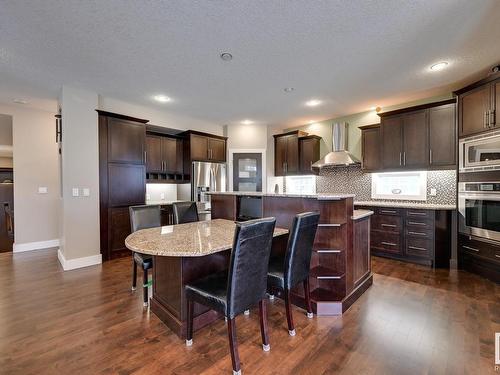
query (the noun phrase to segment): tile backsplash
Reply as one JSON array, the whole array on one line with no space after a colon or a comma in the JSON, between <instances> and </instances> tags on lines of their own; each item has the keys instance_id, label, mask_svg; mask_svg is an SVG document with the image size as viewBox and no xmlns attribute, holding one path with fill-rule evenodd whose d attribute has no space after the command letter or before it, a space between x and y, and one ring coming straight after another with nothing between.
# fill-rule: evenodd
<instances>
[{"instance_id":1,"label":"tile backsplash","mask_svg":"<svg viewBox=\"0 0 500 375\"><path fill-rule=\"evenodd\" d=\"M323 168L316 180L316 187L317 193L351 193L356 194L355 201L371 201L371 174L362 172L360 166L348 166L350 167L330 168ZM407 202L434 204L441 204L452 205L456 204L456 171L452 170L446 170L442 171L427 171L427 201L405 201ZM431 189L436 189L437 195L432 197L429 193ZM389 202L392 200L376 200Z\"/></svg>"}]
</instances>

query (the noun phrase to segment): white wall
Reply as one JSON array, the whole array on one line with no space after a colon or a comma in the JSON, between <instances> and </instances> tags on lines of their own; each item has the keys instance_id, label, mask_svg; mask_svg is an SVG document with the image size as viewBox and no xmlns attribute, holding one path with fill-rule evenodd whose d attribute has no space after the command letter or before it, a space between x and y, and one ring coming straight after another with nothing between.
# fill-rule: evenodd
<instances>
[{"instance_id":1,"label":"white wall","mask_svg":"<svg viewBox=\"0 0 500 375\"><path fill-rule=\"evenodd\" d=\"M59 176L58 167L58 153L55 141L55 124L54 113L33 109L20 105L0 104L0 113L12 116L13 142L14 157L13 164L15 176L14 191L15 249L30 248L33 242L43 242L40 245L57 243L58 235ZM38 194L38 186L44 186L48 188L48 194Z\"/></svg>"}]
</instances>

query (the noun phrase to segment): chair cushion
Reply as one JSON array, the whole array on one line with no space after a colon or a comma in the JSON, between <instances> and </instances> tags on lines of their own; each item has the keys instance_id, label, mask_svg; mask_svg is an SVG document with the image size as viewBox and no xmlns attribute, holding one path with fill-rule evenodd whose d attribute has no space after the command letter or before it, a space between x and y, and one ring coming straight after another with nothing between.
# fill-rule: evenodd
<instances>
[{"instance_id":1,"label":"chair cushion","mask_svg":"<svg viewBox=\"0 0 500 375\"><path fill-rule=\"evenodd\" d=\"M285 285L284 284L284 258L276 257L271 258L269 263L267 283L268 283L268 287L274 287L284 289Z\"/></svg>"},{"instance_id":2,"label":"chair cushion","mask_svg":"<svg viewBox=\"0 0 500 375\"><path fill-rule=\"evenodd\" d=\"M134 261L145 270L152 268L153 264L153 258L151 255L147 255L135 252L134 251L133 257L134 255Z\"/></svg>"},{"instance_id":3,"label":"chair cushion","mask_svg":"<svg viewBox=\"0 0 500 375\"><path fill-rule=\"evenodd\" d=\"M204 305L225 315L227 315L227 289L228 275L227 271L222 271L198 280L185 286L186 298L187 298Z\"/></svg>"}]
</instances>

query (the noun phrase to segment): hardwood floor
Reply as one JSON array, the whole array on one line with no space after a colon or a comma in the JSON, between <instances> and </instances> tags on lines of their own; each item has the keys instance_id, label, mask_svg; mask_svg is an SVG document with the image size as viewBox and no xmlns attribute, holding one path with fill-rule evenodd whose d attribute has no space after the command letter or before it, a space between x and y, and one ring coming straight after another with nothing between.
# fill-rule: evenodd
<instances>
[{"instance_id":1,"label":"hardwood floor","mask_svg":"<svg viewBox=\"0 0 500 375\"><path fill-rule=\"evenodd\" d=\"M297 335L291 338L287 332L284 304L276 299L268 304L269 329L271 352L262 352L257 308L252 309L250 316L238 316L236 323L243 374L483 374L494 373L494 332L500 332L500 286L474 275L460 271L435 270L380 258L373 258L374 284L342 317L315 317L307 320L305 311L295 308L294 315ZM64 272L58 264L56 250L46 250L19 254L0 254L0 374L209 374L232 373L225 325L223 319L195 334L193 347L187 347L152 314L142 308L142 291L130 292L131 259L117 259L98 266Z\"/></svg>"}]
</instances>

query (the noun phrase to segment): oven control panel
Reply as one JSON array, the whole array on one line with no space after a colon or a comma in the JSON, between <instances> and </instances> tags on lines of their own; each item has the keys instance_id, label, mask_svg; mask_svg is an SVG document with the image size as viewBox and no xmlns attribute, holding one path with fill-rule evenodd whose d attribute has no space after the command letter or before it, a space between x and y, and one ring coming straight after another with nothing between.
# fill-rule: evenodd
<instances>
[{"instance_id":1,"label":"oven control panel","mask_svg":"<svg viewBox=\"0 0 500 375\"><path fill-rule=\"evenodd\" d=\"M500 182L483 182L479 183L465 183L461 190L461 191L466 192L481 192L500 193Z\"/></svg>"}]
</instances>

